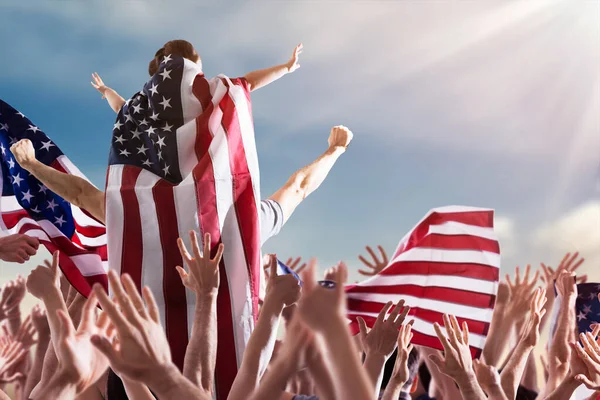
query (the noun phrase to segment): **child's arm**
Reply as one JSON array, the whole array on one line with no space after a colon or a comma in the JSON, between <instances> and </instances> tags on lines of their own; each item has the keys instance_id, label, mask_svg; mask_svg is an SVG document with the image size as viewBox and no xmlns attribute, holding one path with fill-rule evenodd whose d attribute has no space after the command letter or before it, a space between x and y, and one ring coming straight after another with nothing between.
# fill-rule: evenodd
<instances>
[{"instance_id":1,"label":"child's arm","mask_svg":"<svg viewBox=\"0 0 600 400\"><path fill-rule=\"evenodd\" d=\"M110 106L115 112L115 113L119 113L120 110L125 103L125 101L116 91L111 88L106 86L98 74L94 73L92 76L93 81L91 82L92 86L96 89L102 94L102 99L106 98Z\"/></svg>"},{"instance_id":2,"label":"child's arm","mask_svg":"<svg viewBox=\"0 0 600 400\"><path fill-rule=\"evenodd\" d=\"M304 45L300 44L294 49L293 55L287 63L264 69L250 72L244 76L248 83L250 91L253 91L269 84L279 79L285 75L294 71L300 67L298 63L298 57L302 50Z\"/></svg>"}]
</instances>

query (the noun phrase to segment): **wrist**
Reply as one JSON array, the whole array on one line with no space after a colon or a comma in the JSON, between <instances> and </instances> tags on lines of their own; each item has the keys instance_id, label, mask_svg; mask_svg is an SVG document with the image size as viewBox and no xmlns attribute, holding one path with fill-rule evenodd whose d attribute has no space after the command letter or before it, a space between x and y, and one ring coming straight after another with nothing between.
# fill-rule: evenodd
<instances>
[{"instance_id":1,"label":"wrist","mask_svg":"<svg viewBox=\"0 0 600 400\"><path fill-rule=\"evenodd\" d=\"M338 155L338 156L342 154L346 151L347 147L345 146L333 145L335 146L329 146L327 152L329 154L334 155Z\"/></svg>"},{"instance_id":2,"label":"wrist","mask_svg":"<svg viewBox=\"0 0 600 400\"><path fill-rule=\"evenodd\" d=\"M285 306L283 302L279 299L267 292L260 312L268 314L278 315L282 313Z\"/></svg>"},{"instance_id":3,"label":"wrist","mask_svg":"<svg viewBox=\"0 0 600 400\"><path fill-rule=\"evenodd\" d=\"M181 373L175 364L169 363L153 370L140 380L144 384L161 398L172 398L169 394L172 391L177 388L178 384L177 380Z\"/></svg>"}]
</instances>

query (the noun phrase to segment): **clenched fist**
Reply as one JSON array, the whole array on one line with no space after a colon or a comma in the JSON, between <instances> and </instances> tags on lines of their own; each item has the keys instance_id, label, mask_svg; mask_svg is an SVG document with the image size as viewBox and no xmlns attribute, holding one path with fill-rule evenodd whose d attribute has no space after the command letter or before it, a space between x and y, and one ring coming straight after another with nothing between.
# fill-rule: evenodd
<instances>
[{"instance_id":1,"label":"clenched fist","mask_svg":"<svg viewBox=\"0 0 600 400\"><path fill-rule=\"evenodd\" d=\"M14 156L16 160L22 168L27 169L31 165L36 162L35 151L31 141L28 139L23 139L11 146L10 150Z\"/></svg>"},{"instance_id":2,"label":"clenched fist","mask_svg":"<svg viewBox=\"0 0 600 400\"><path fill-rule=\"evenodd\" d=\"M353 134L347 127L343 126L336 126L332 128L328 141L330 148L340 147L345 149L349 145L353 138Z\"/></svg>"}]
</instances>

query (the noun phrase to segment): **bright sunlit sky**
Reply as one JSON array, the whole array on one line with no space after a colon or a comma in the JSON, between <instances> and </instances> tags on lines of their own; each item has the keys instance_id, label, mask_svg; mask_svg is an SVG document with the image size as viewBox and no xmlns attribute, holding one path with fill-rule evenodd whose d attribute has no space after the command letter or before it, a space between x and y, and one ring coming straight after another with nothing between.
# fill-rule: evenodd
<instances>
[{"instance_id":1,"label":"bright sunlit sky","mask_svg":"<svg viewBox=\"0 0 600 400\"><path fill-rule=\"evenodd\" d=\"M50 136L70 159L99 187L103 187L114 113L89 84L91 72L97 71L107 84L127 98L140 89L147 79L147 65L157 49L170 39L181 38L191 41L199 51L207 76L222 73L233 76L287 61L296 43L304 43L300 70L252 94L263 197L270 195L295 171L325 151L330 127L341 123L354 130L355 140L321 187L301 205L281 233L263 248L285 259L289 256L318 257L323 268L344 259L355 272L363 246L381 244L391 253L402 236L432 207L456 204L495 208L503 258L503 272L511 272L515 265L547 263L556 265L565 251L578 250L587 258L584 268L592 280L600 281L600 10L599 1L361 1L209 2L129 1L2 2L0 9L1 62L0 67L0 97L21 111ZM48 253L43 252L27 265L1 264L0 277L2 283L20 273L24 275Z\"/></svg>"}]
</instances>

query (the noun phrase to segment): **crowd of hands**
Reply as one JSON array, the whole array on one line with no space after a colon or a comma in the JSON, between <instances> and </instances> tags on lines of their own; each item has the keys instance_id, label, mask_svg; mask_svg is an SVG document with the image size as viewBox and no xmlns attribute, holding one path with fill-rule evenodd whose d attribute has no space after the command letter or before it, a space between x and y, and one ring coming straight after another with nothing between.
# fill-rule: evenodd
<instances>
[{"instance_id":1,"label":"crowd of hands","mask_svg":"<svg viewBox=\"0 0 600 400\"><path fill-rule=\"evenodd\" d=\"M437 399L515 399L520 386L537 393L539 399L568 399L581 384L596 392L591 398L600 396L600 325L586 333L577 333L575 310L578 280L574 273L583 261L577 253L566 255L556 269L544 264L533 274L529 266L500 282L486 343L479 357L472 361L468 327L451 315L444 315L442 325L433 325L444 351L412 345L412 324L410 307L402 302L385 304L371 329L358 317L359 334L352 336L348 326L344 286L348 277L348 268L343 262L325 271L324 278L318 277L315 260L303 265L300 259L290 259L286 263L302 277L302 284L292 275L277 275L277 259L273 254L265 257L266 292L255 328L250 338L228 399L291 399L297 394L314 395L321 399L396 399L411 392L414 398L427 393L416 376L423 362L431 375L428 394ZM202 242L190 231L191 250L179 238L179 249L186 266L177 267L183 284L196 294L196 306L193 325L182 371L174 365L155 299L148 288L139 289L128 274L118 276L113 270L108 275L112 297L98 284L87 299L80 295L62 275L58 266L58 252L24 278L20 276L4 285L0 294L0 385L14 384L16 399L105 399L108 368L121 378L129 399L213 399L217 341L217 315L216 300L219 287L219 265L223 250L222 244L212 254L206 244L211 242L208 233ZM0 259L27 259L38 248L34 239L19 235L1 243ZM388 263L385 251L379 246L380 256L367 247L371 260L359 256L366 268L361 274L371 276L380 272ZM545 343L540 361L533 350L540 347L540 336L555 302L558 310L552 339ZM20 305L27 291L41 301L24 320L21 316ZM381 386L384 364L395 352L396 358L391 378ZM537 367L543 365L543 385L538 386ZM278 341L280 320L287 333ZM335 283L321 286L320 279ZM0 397L9 398L0 390Z\"/></svg>"}]
</instances>

